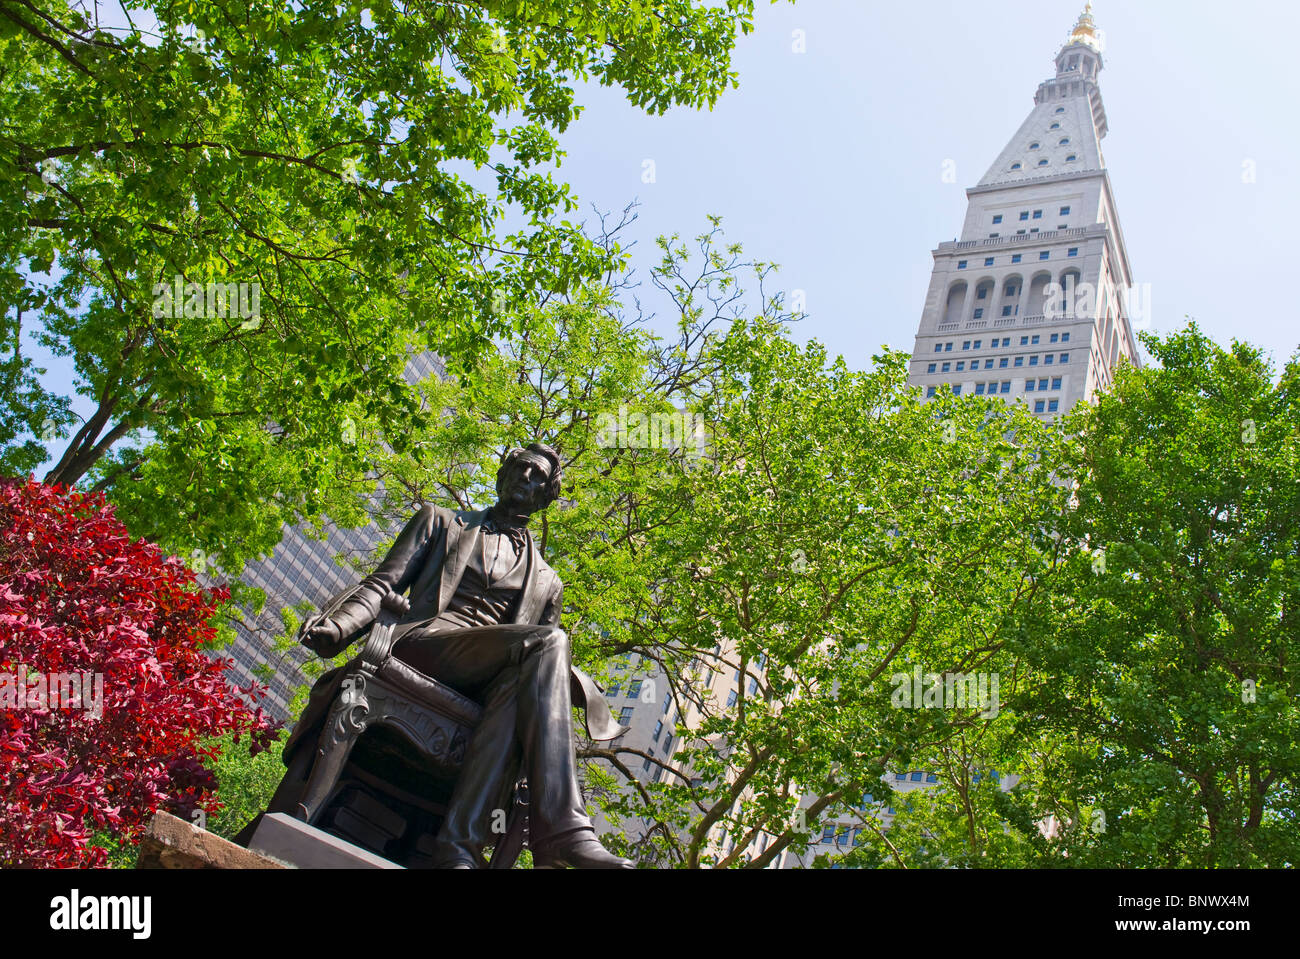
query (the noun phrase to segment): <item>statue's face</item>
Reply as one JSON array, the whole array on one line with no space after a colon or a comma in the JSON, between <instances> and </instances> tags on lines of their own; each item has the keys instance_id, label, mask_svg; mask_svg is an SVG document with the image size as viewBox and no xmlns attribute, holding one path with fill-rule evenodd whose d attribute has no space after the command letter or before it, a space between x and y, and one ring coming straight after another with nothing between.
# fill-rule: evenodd
<instances>
[{"instance_id":1,"label":"statue's face","mask_svg":"<svg viewBox=\"0 0 1300 959\"><path fill-rule=\"evenodd\" d=\"M501 504L514 513L531 514L546 506L546 491L551 479L551 471L549 461L542 457L526 453L511 463L498 490Z\"/></svg>"}]
</instances>

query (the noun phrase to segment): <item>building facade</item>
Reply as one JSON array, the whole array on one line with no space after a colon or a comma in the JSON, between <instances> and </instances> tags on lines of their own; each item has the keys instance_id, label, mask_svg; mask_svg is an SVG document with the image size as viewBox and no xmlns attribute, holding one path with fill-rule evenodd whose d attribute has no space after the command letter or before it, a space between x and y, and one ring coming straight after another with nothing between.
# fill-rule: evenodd
<instances>
[{"instance_id":1,"label":"building facade","mask_svg":"<svg viewBox=\"0 0 1300 959\"><path fill-rule=\"evenodd\" d=\"M911 360L910 381L932 396L946 387L956 394L992 395L1026 403L1033 412L1051 417L1109 387L1119 361L1141 362L1127 312L1134 283L1101 143L1108 129L1098 78L1104 62L1090 3L1055 59L1056 76L1039 84L1029 115L977 185L967 190L968 205L960 239L941 243L933 252L934 265Z\"/></svg>"}]
</instances>

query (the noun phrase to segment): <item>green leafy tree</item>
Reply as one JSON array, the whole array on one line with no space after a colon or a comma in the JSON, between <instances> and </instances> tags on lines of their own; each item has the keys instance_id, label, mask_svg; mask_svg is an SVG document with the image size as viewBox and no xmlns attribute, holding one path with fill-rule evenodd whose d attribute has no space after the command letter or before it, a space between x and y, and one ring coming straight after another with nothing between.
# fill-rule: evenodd
<instances>
[{"instance_id":1,"label":"green leafy tree","mask_svg":"<svg viewBox=\"0 0 1300 959\"><path fill-rule=\"evenodd\" d=\"M658 114L673 106L710 106L736 79L729 61L736 34L752 29L752 0L623 0L404 4L257 0L234 7L216 0L125 0L119 30L102 24L95 10L57 0L5 0L0 6L0 296L4 308L0 404L0 466L22 472L53 451L47 482L106 489L135 534L236 570L277 543L283 524L326 514L339 523L359 522L378 428L396 452L425 425L418 396L402 378L412 350L432 349L467 370L502 336L522 333L528 305L571 289L620 263L620 252L594 244L566 219L576 202L552 171L562 155L557 139L580 112L574 81L619 86L633 104ZM75 370L77 391L94 405L89 418L77 424L67 399L42 390L21 339L32 328L39 340Z\"/></svg>"},{"instance_id":2,"label":"green leafy tree","mask_svg":"<svg viewBox=\"0 0 1300 959\"><path fill-rule=\"evenodd\" d=\"M1089 866L1235 867L1294 865L1300 857L1297 796L1300 750L1297 740L1297 598L1300 587L1300 459L1300 368L1294 358L1277 379L1262 352L1240 343L1219 347L1193 326L1164 338L1143 337L1158 366L1121 369L1113 390L1069 415L1065 428L1074 437L1059 471L1073 482L1076 501L1061 532L1068 549L1059 579L1016 646L1049 681L1034 685L1016 705L1026 743L1040 744L1040 773L1025 802L1049 827L1039 843L1043 860Z\"/></svg>"}]
</instances>

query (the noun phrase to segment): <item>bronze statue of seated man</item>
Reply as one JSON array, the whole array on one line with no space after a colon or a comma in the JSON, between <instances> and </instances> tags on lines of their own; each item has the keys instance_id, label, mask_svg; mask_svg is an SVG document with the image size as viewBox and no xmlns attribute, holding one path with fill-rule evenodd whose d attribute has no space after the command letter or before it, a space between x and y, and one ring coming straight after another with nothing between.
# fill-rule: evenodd
<instances>
[{"instance_id":1,"label":"bronze statue of seated man","mask_svg":"<svg viewBox=\"0 0 1300 959\"><path fill-rule=\"evenodd\" d=\"M409 592L408 606L394 628L393 655L420 672L481 703L485 713L470 742L436 842L435 863L446 868L481 868L494 810L521 770L529 785L529 843L537 867L632 868L633 863L607 852L597 839L577 779L570 705L585 707L587 730L593 739L611 739L622 733L598 687L571 663L569 639L560 627L563 583L540 555L526 524L532 514L549 505L560 493L561 465L557 451L541 443L506 454L497 476L498 502L488 510L460 512L425 505L406 526L379 567L338 604L303 625L301 641L324 657L333 657L366 633L386 595ZM284 752L314 740L338 688L343 669L320 678Z\"/></svg>"}]
</instances>

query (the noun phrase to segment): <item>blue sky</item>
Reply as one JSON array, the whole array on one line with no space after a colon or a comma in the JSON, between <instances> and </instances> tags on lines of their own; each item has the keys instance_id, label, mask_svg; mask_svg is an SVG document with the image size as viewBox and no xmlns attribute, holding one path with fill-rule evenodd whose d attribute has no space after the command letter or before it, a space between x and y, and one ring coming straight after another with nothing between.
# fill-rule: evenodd
<instances>
[{"instance_id":1,"label":"blue sky","mask_svg":"<svg viewBox=\"0 0 1300 959\"><path fill-rule=\"evenodd\" d=\"M911 350L938 242L955 238L964 218L966 188L976 183L1028 114L1038 83L1054 74L1053 59L1082 9L1082 0L910 0L904 4L856 0L783 2L757 9L755 33L740 39L735 61L741 87L726 94L713 110L645 116L608 88L583 91L587 110L561 141L569 154L559 171L585 202L618 209L634 197L641 203L636 231L643 265L655 260L651 239L659 233L698 234L714 212L750 255L782 264L780 287L805 291L809 317L795 329L799 339L816 338L860 368L882 344ZM1222 343L1236 337L1264 347L1282 362L1300 345L1295 312L1283 294L1292 232L1300 222L1295 36L1300 35L1300 5L1245 1L1232 4L1100 0L1093 11L1106 43L1100 81L1111 133L1102 141L1136 282L1150 284L1155 331L1180 328L1189 314ZM943 162L956 164L957 183L942 182ZM655 162L655 183L641 182L645 159ZM803 30L806 53L792 52L795 30ZM1252 161L1256 182L1242 182L1245 162Z\"/></svg>"},{"instance_id":2,"label":"blue sky","mask_svg":"<svg viewBox=\"0 0 1300 959\"><path fill-rule=\"evenodd\" d=\"M814 337L861 368L882 345L911 350L937 243L957 236L965 213L965 188L976 183L1029 112L1038 83L1054 73L1053 59L1083 6L1079 0L870 0L805 0L797 5L759 1L754 34L739 39L734 64L741 82L710 111L678 110L652 117L631 106L618 90L588 86L579 92L586 111L561 139L568 154L559 171L585 205L614 210L639 200L639 219L629 233L640 275L658 259L652 240L660 233L696 234L707 226L706 214L721 215L728 238L743 243L748 255L780 264L779 288L804 291L808 316L794 331L800 341ZM1102 141L1136 282L1151 285L1153 329L1167 332L1194 318L1221 343L1236 337L1263 347L1280 363L1297 350L1296 311L1285 294L1293 233L1300 221L1300 137L1295 120L1300 93L1292 48L1300 29L1300 5L1248 0L1227 5L1166 0L1100 1L1093 10L1106 42L1100 81L1111 133ZM51 358L49 382L67 388L71 372ZM955 162L956 183L943 182L944 163ZM642 182L646 159L654 161L655 183Z\"/></svg>"}]
</instances>

